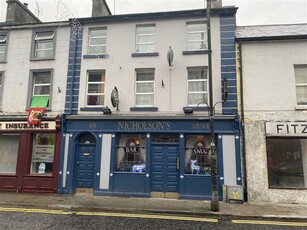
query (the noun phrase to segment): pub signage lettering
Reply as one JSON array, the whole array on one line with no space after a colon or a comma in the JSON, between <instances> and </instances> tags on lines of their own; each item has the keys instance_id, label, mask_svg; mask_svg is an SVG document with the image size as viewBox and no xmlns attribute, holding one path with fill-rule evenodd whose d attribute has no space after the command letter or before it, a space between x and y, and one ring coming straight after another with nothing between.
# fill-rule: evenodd
<instances>
[{"instance_id":1,"label":"pub signage lettering","mask_svg":"<svg viewBox=\"0 0 307 230\"><path fill-rule=\"evenodd\" d=\"M171 126L171 123L168 121L121 121L123 122L118 122L118 129L121 130L169 130Z\"/></svg>"},{"instance_id":2,"label":"pub signage lettering","mask_svg":"<svg viewBox=\"0 0 307 230\"><path fill-rule=\"evenodd\" d=\"M198 155L208 155L209 151L209 149L207 148L193 148L192 150L193 154Z\"/></svg>"},{"instance_id":3,"label":"pub signage lettering","mask_svg":"<svg viewBox=\"0 0 307 230\"><path fill-rule=\"evenodd\" d=\"M29 124L26 122L0 122L0 130L54 130L55 128L55 122L43 122L36 124Z\"/></svg>"},{"instance_id":4,"label":"pub signage lettering","mask_svg":"<svg viewBox=\"0 0 307 230\"><path fill-rule=\"evenodd\" d=\"M128 153L138 153L139 151L139 147L125 147L125 152Z\"/></svg>"},{"instance_id":5,"label":"pub signage lettering","mask_svg":"<svg viewBox=\"0 0 307 230\"><path fill-rule=\"evenodd\" d=\"M267 122L266 125L266 134L269 136L286 136L284 135L291 136L307 136L307 123L305 122Z\"/></svg>"}]
</instances>

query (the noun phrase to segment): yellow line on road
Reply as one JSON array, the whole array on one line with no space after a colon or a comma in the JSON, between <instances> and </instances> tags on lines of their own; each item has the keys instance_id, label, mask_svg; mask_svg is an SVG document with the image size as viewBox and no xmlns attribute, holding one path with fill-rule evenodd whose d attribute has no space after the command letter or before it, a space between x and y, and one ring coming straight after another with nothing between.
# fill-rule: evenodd
<instances>
[{"instance_id":1,"label":"yellow line on road","mask_svg":"<svg viewBox=\"0 0 307 230\"><path fill-rule=\"evenodd\" d=\"M81 216L99 216L112 217L133 218L155 219L176 220L189 221L208 222L217 223L218 219L211 218L195 217L183 216L161 215L140 214L122 213L100 212L74 212L70 211L54 210L39 209L23 208L18 208L0 207L0 211L5 212L14 212L35 213L49 214L64 215L71 215L73 214Z\"/></svg>"},{"instance_id":2,"label":"yellow line on road","mask_svg":"<svg viewBox=\"0 0 307 230\"><path fill-rule=\"evenodd\" d=\"M246 224L263 225L268 225L285 226L289 226L304 227L306 226L307 228L307 222L298 222L276 221L272 221L254 220L232 220L232 223L239 224Z\"/></svg>"},{"instance_id":3,"label":"yellow line on road","mask_svg":"<svg viewBox=\"0 0 307 230\"><path fill-rule=\"evenodd\" d=\"M98 212L77 212L76 215L95 216L100 216L115 217L134 218L154 219L176 220L190 221L209 222L217 223L218 221L218 219L211 218L195 217L181 216L161 215L140 214L118 213Z\"/></svg>"}]
</instances>

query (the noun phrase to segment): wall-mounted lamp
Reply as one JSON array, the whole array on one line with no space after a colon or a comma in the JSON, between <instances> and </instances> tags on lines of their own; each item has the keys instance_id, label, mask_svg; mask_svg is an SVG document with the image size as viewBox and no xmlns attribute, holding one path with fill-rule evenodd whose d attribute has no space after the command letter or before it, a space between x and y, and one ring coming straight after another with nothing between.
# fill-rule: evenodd
<instances>
[{"instance_id":1,"label":"wall-mounted lamp","mask_svg":"<svg viewBox=\"0 0 307 230\"><path fill-rule=\"evenodd\" d=\"M183 109L185 114L193 114L193 108L185 107Z\"/></svg>"},{"instance_id":2,"label":"wall-mounted lamp","mask_svg":"<svg viewBox=\"0 0 307 230\"><path fill-rule=\"evenodd\" d=\"M111 109L110 111L110 107L109 109L106 105L106 107L102 108L102 111L104 115L108 115L112 114Z\"/></svg>"},{"instance_id":3,"label":"wall-mounted lamp","mask_svg":"<svg viewBox=\"0 0 307 230\"><path fill-rule=\"evenodd\" d=\"M58 87L58 93L61 93L61 90L59 86Z\"/></svg>"}]
</instances>

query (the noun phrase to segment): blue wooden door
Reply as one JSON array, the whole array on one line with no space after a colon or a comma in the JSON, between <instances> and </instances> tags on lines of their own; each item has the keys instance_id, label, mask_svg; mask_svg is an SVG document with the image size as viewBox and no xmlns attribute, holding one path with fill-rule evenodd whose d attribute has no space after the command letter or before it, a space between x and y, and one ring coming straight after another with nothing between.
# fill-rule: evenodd
<instances>
[{"instance_id":1,"label":"blue wooden door","mask_svg":"<svg viewBox=\"0 0 307 230\"><path fill-rule=\"evenodd\" d=\"M76 187L79 188L93 188L94 174L95 151L96 149L95 145L78 145L78 150L76 160Z\"/></svg>"},{"instance_id":2,"label":"blue wooden door","mask_svg":"<svg viewBox=\"0 0 307 230\"><path fill-rule=\"evenodd\" d=\"M152 146L152 192L157 192L168 193L170 192L175 193L179 193L179 170L178 166L179 152L179 145L169 145L165 144L161 145L157 144Z\"/></svg>"}]
</instances>

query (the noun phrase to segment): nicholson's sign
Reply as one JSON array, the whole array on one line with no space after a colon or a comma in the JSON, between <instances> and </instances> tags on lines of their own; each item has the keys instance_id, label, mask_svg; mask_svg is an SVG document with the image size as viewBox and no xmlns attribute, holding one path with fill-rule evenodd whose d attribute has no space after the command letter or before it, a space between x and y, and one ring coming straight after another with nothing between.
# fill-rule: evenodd
<instances>
[{"instance_id":1,"label":"nicholson's sign","mask_svg":"<svg viewBox=\"0 0 307 230\"><path fill-rule=\"evenodd\" d=\"M307 136L307 122L266 122L266 135L269 136Z\"/></svg>"}]
</instances>

